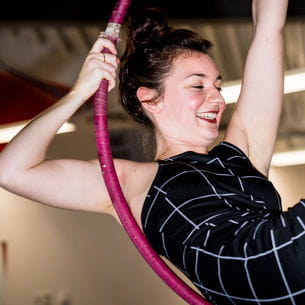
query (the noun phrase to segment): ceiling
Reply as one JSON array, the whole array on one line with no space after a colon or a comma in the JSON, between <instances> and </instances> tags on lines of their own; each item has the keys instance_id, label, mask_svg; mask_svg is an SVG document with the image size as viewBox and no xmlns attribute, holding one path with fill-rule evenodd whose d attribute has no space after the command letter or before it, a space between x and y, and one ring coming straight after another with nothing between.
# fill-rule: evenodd
<instances>
[{"instance_id":1,"label":"ceiling","mask_svg":"<svg viewBox=\"0 0 305 305\"><path fill-rule=\"evenodd\" d=\"M60 20L65 21L69 20L78 21L82 20L91 21L103 20L107 19L114 5L115 1L109 1L79 0L74 1L70 0L63 1L59 0L37 2L32 0L26 1L7 1L1 4L0 20ZM195 18L199 17L220 18L245 17L250 15L251 0L231 0L228 6L228 0L215 0L211 1L205 0L188 0L186 5L184 1L168 0L133 0L131 4L130 10L144 4L145 5L164 7L167 11L170 18ZM304 0L290 0L288 14L291 16L305 16L305 4Z\"/></svg>"},{"instance_id":2,"label":"ceiling","mask_svg":"<svg viewBox=\"0 0 305 305\"><path fill-rule=\"evenodd\" d=\"M95 4L89 0L85 1L72 1L52 1L36 3L32 1L19 3L7 2L0 12L0 60L9 67L38 78L57 82L69 86L73 84L81 65L82 61L99 32L105 28L106 21L113 5L110 1ZM202 1L194 0L188 0L188 5L184 6L178 1L155 1L145 1L152 5L162 6L167 9L171 25L175 27L184 27L197 31L214 43L213 56L221 71L224 81L236 80L242 78L243 64L251 38L250 0L239 0L231 1L229 6L227 0ZM305 147L305 92L286 94L276 150L281 150ZM288 19L285 29L285 69L289 70L301 68L305 68L305 0L290 0ZM130 131L134 130L134 126L126 122L126 117L117 102L117 96L115 91L111 96L111 101L109 107L109 113L115 136L116 149L123 155L129 142L126 138L120 140L118 130ZM76 119L92 125L92 115L91 111L81 111L81 116ZM234 106L230 105L224 118L221 128L224 129ZM124 41L126 26L122 26L122 42L118 48L121 49ZM134 0L132 5L135 7L144 1Z\"/></svg>"}]
</instances>

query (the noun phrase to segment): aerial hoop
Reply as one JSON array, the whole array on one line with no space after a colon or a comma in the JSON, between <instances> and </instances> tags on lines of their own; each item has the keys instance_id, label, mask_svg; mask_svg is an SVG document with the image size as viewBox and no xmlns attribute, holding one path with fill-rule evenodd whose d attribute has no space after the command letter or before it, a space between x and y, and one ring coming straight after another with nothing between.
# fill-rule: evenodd
<instances>
[{"instance_id":1,"label":"aerial hoop","mask_svg":"<svg viewBox=\"0 0 305 305\"><path fill-rule=\"evenodd\" d=\"M94 117L95 137L98 157L106 186L116 212L125 230L136 247L146 261L162 280L189 304L194 305L211 305L205 299L191 288L174 273L151 247L135 220L124 197L115 171L110 144L107 117L108 85L108 80L103 80L94 96ZM118 39L121 24L122 24L131 0L117 0L116 4L109 20L104 34L107 38L116 43Z\"/></svg>"}]
</instances>

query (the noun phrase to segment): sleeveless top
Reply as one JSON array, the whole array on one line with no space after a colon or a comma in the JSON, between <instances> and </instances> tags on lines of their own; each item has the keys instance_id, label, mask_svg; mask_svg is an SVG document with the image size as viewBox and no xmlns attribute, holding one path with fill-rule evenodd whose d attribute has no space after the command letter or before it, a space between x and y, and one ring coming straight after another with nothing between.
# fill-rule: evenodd
<instances>
[{"instance_id":1,"label":"sleeveless top","mask_svg":"<svg viewBox=\"0 0 305 305\"><path fill-rule=\"evenodd\" d=\"M284 267L277 257L275 249L275 243L287 244L292 239L298 242L302 238L296 238L302 228L296 217L282 211L280 197L271 182L254 167L246 155L237 147L227 142L221 142L206 155L188 151L170 158L159 161L158 171L144 202L141 219L144 232L148 240L157 253L167 258L188 276L212 304L263 304L294 304L291 300L294 290L298 291L297 295L305 305L305 270L300 282L302 287L290 288L292 284L285 283L281 271ZM305 264L305 252L297 257L289 245L282 247L284 257L293 256L295 263ZM299 266L290 267L287 272L294 273L299 270ZM305 219L304 207L303 203L296 208L301 210ZM288 225L289 218L293 218L294 224ZM290 282L296 282L294 277ZM304 251L305 240L302 245Z\"/></svg>"}]
</instances>

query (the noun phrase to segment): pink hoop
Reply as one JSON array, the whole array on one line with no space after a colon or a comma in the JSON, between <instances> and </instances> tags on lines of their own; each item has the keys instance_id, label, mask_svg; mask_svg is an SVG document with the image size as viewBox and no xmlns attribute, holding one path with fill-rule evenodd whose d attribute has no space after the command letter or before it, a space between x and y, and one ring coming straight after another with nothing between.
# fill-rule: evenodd
<instances>
[{"instance_id":1,"label":"pink hoop","mask_svg":"<svg viewBox=\"0 0 305 305\"><path fill-rule=\"evenodd\" d=\"M188 303L192 305L211 305L179 278L164 262L152 248L146 239L143 233L136 222L123 195L114 167L110 144L107 119L108 82L104 79L94 97L94 119L96 146L101 168L105 183L114 207L125 230L136 247L147 262L163 281ZM131 0L118 0L111 15L104 35L115 43L118 38L120 26L122 24Z\"/></svg>"}]
</instances>

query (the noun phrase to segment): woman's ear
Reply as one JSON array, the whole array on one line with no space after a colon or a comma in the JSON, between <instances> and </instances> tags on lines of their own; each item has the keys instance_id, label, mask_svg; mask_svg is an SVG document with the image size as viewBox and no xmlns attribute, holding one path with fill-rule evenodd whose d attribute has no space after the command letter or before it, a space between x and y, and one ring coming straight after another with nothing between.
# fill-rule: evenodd
<instances>
[{"instance_id":1,"label":"woman's ear","mask_svg":"<svg viewBox=\"0 0 305 305\"><path fill-rule=\"evenodd\" d=\"M146 87L139 87L137 90L137 96L140 102L144 108L145 109L149 112L152 113L157 113L161 110L160 103L157 98L156 100L157 92L155 89L151 89Z\"/></svg>"}]
</instances>

